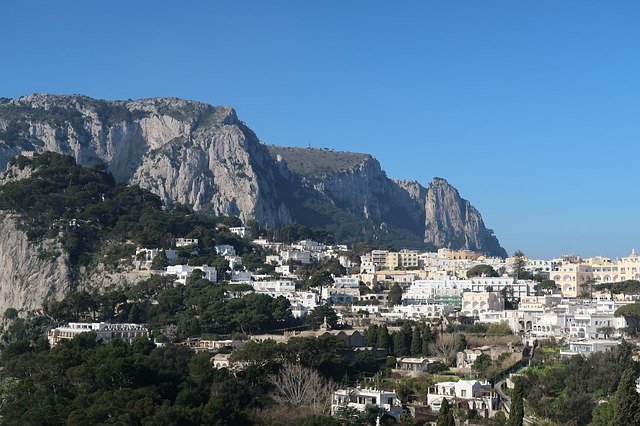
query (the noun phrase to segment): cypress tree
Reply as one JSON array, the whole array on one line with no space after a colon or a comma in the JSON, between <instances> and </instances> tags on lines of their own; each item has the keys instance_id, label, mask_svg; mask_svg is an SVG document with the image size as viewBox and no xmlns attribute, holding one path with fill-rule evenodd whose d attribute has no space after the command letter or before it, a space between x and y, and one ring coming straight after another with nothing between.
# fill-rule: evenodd
<instances>
[{"instance_id":1,"label":"cypress tree","mask_svg":"<svg viewBox=\"0 0 640 426\"><path fill-rule=\"evenodd\" d=\"M410 347L411 355L414 356L420 355L422 352L422 338L421 334L420 329L417 325L413 330L411 340L411 345Z\"/></svg>"},{"instance_id":2,"label":"cypress tree","mask_svg":"<svg viewBox=\"0 0 640 426\"><path fill-rule=\"evenodd\" d=\"M382 325L379 329L378 331L376 343L376 347L379 348L383 348L388 350L390 346L390 337L387 326L386 325Z\"/></svg>"},{"instance_id":3,"label":"cypress tree","mask_svg":"<svg viewBox=\"0 0 640 426\"><path fill-rule=\"evenodd\" d=\"M455 420L450 406L446 398L443 398L442 403L438 414L436 426L455 426Z\"/></svg>"},{"instance_id":4,"label":"cypress tree","mask_svg":"<svg viewBox=\"0 0 640 426\"><path fill-rule=\"evenodd\" d=\"M398 330L400 331L395 332L393 336L393 340L394 354L398 357L405 356L409 354L409 347L406 343L406 341L403 330Z\"/></svg>"},{"instance_id":5,"label":"cypress tree","mask_svg":"<svg viewBox=\"0 0 640 426\"><path fill-rule=\"evenodd\" d=\"M515 381L515 385L511 400L510 411L508 426L522 426L524 417L524 390L523 386L522 379L523 378L517 377Z\"/></svg>"}]
</instances>

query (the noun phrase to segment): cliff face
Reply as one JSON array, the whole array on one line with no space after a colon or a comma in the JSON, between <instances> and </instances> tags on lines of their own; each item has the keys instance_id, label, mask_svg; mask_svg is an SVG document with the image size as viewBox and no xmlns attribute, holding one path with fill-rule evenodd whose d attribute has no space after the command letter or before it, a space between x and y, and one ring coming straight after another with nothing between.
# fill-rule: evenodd
<instances>
[{"instance_id":1,"label":"cliff face","mask_svg":"<svg viewBox=\"0 0 640 426\"><path fill-rule=\"evenodd\" d=\"M505 257L506 253L491 230L486 228L479 212L466 200L461 197L456 189L443 179L435 178L427 188L416 181L391 180L381 168L379 162L370 155L301 148L286 148L269 146L272 156L291 165L292 172L300 176L303 184L319 192L333 204L379 224L390 224L419 236L427 246L441 248L468 249ZM326 163L326 167L316 167L319 163ZM316 165L315 167L305 166L305 162Z\"/></svg>"},{"instance_id":2,"label":"cliff face","mask_svg":"<svg viewBox=\"0 0 640 426\"><path fill-rule=\"evenodd\" d=\"M52 299L61 299L70 289L70 274L67 255L53 241L46 241L40 244L30 244L25 233L19 229L15 220L12 216L3 214L0 218L0 246L0 298L0 312L4 313L7 308L12 307L19 309L40 309L44 301Z\"/></svg>"},{"instance_id":3,"label":"cliff face","mask_svg":"<svg viewBox=\"0 0 640 426\"><path fill-rule=\"evenodd\" d=\"M129 101L104 102L81 96L30 95L19 99L0 102L0 168L4 169L10 159L24 151L51 151L74 156L79 164L106 163L110 172L120 181L129 181L158 194L167 205L181 203L218 214L234 214L245 220L255 218L264 225L275 226L292 220L275 186L274 165L265 147L260 144L255 134L238 119L233 109L170 98Z\"/></svg>"},{"instance_id":4,"label":"cliff face","mask_svg":"<svg viewBox=\"0 0 640 426\"><path fill-rule=\"evenodd\" d=\"M364 235L372 236L375 241L382 233L399 235L399 245L410 240L423 248L451 247L484 251L496 255L506 255L491 231L486 229L478 212L443 180L435 179L427 189L416 182L390 180L372 155L313 149L268 147L260 143L256 136L236 115L234 109L171 98L108 102L81 96L57 96L36 94L14 100L0 99L0 170L4 169L11 158L25 151L42 152L47 150L71 155L81 164L105 163L118 181L135 183L159 195L166 205L184 204L216 214L237 215L243 220L254 219L269 227L295 222L316 226L331 226L356 240Z\"/></svg>"},{"instance_id":5,"label":"cliff face","mask_svg":"<svg viewBox=\"0 0 640 426\"><path fill-rule=\"evenodd\" d=\"M425 199L425 241L438 247L464 248L476 251L482 251L507 258L507 253L500 245L492 230L486 228L479 212L466 200L460 197L458 191L445 180L440 178L434 178L429 186Z\"/></svg>"}]
</instances>

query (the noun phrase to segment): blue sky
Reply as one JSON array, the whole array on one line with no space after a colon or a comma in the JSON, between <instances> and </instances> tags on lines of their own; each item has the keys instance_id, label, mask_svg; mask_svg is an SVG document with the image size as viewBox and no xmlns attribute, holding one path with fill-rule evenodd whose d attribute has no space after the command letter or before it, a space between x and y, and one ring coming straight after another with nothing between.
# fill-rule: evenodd
<instances>
[{"instance_id":1,"label":"blue sky","mask_svg":"<svg viewBox=\"0 0 640 426\"><path fill-rule=\"evenodd\" d=\"M640 2L634 1L458 1L378 2L374 1L270 2L123 1L7 2L0 5L2 52L0 63L0 96L15 97L34 92L77 93L108 99L174 96L233 106L263 141L279 145L324 147L375 154L390 177L417 180L427 185L434 176L444 177L480 210L487 226L493 228L508 253L520 248L530 256L549 257L567 254L622 256L640 245L637 169L640 145Z\"/></svg>"}]
</instances>

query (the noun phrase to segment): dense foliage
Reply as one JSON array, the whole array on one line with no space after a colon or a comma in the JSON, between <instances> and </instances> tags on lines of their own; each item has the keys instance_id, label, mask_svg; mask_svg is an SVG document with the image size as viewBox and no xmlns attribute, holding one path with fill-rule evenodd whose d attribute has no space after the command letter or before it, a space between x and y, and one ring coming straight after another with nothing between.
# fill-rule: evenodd
<instances>
[{"instance_id":1,"label":"dense foliage","mask_svg":"<svg viewBox=\"0 0 640 426\"><path fill-rule=\"evenodd\" d=\"M588 424L592 419L592 411L600 399L611 397L616 391L624 371L630 369L636 372L638 365L632 358L632 345L625 342L610 352L593 353L589 358L576 356L554 363L547 363L527 370L524 376L522 385L525 392L525 399L535 412L538 415L559 423L574 421L578 424Z\"/></svg>"},{"instance_id":2,"label":"dense foliage","mask_svg":"<svg viewBox=\"0 0 640 426\"><path fill-rule=\"evenodd\" d=\"M65 250L69 253L72 264L89 264L94 255L104 249L107 243L131 241L142 247L171 248L175 237L199 238L199 255L205 261L213 262L215 255L214 244L231 244L242 254L251 250L249 243L229 232L226 227L238 224L238 218L219 218L201 213L196 213L185 207L179 207L170 212L165 211L158 196L136 186L116 183L112 175L107 172L103 163L88 168L77 165L72 157L48 152L30 158L20 156L12 160L12 165L20 169L29 168L33 170L30 177L5 184L0 189L0 209L18 213L31 241L59 237Z\"/></svg>"},{"instance_id":3,"label":"dense foliage","mask_svg":"<svg viewBox=\"0 0 640 426\"><path fill-rule=\"evenodd\" d=\"M171 346L158 348L144 338L130 345L116 340L104 346L95 342L95 335L88 333L77 336L73 341L62 343L50 350L32 351L12 355L3 352L4 369L1 373L4 385L0 390L0 413L5 424L150 424L248 424L250 420L248 416L249 410L264 405L265 389L255 385L257 378L254 371L251 377L245 374L232 375L227 369L213 370L207 353L196 354L188 348Z\"/></svg>"},{"instance_id":4,"label":"dense foliage","mask_svg":"<svg viewBox=\"0 0 640 426\"><path fill-rule=\"evenodd\" d=\"M198 337L203 334L254 333L300 325L298 321L292 318L289 301L283 297L275 298L262 294L247 293L244 297L227 299L224 292L230 288L214 284L194 274L185 285L174 286L172 278L166 277L154 276L133 286L121 289L114 289L101 294L75 291L70 293L61 301L49 301L45 308L46 313L55 320L61 323L72 321L97 321L146 323L156 333L156 337L162 340L178 341L188 337Z\"/></svg>"}]
</instances>

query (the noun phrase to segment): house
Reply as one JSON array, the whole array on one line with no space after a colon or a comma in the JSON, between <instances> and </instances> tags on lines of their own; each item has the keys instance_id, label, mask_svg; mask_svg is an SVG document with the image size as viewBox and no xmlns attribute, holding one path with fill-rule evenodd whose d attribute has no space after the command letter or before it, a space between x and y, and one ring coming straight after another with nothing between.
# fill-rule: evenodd
<instances>
[{"instance_id":1,"label":"house","mask_svg":"<svg viewBox=\"0 0 640 426\"><path fill-rule=\"evenodd\" d=\"M457 353L456 358L456 368L470 368L476 360L480 355L484 354L491 357L491 346L481 346L481 347L465 349L465 350Z\"/></svg>"},{"instance_id":2,"label":"house","mask_svg":"<svg viewBox=\"0 0 640 426\"><path fill-rule=\"evenodd\" d=\"M178 247L186 247L199 244L198 243L198 239L186 238L176 238L175 241L175 246Z\"/></svg>"},{"instance_id":3,"label":"house","mask_svg":"<svg viewBox=\"0 0 640 426\"><path fill-rule=\"evenodd\" d=\"M560 351L561 358L570 357L574 355L581 355L585 357L597 352L603 352L608 351L620 344L620 341L602 340L586 340L582 341L573 341L569 342L569 349Z\"/></svg>"},{"instance_id":4,"label":"house","mask_svg":"<svg viewBox=\"0 0 640 426\"><path fill-rule=\"evenodd\" d=\"M461 380L457 382L441 382L436 384L428 389L427 398L427 404L436 412L439 410L444 398L455 408L469 411L474 410L482 417L487 418L491 416L493 412L497 410L499 401L497 393L495 393L489 383L482 383L476 380Z\"/></svg>"},{"instance_id":5,"label":"house","mask_svg":"<svg viewBox=\"0 0 640 426\"><path fill-rule=\"evenodd\" d=\"M473 316L478 316L480 312L495 311L499 311L504 309L504 299L501 293L497 292L488 292L464 292L462 295L462 313Z\"/></svg>"},{"instance_id":6,"label":"house","mask_svg":"<svg viewBox=\"0 0 640 426\"><path fill-rule=\"evenodd\" d=\"M382 413L387 414L398 421L403 412L402 406L395 391L388 391L369 388L349 388L335 391L333 395L331 407L331 414L335 416L344 407L354 408L359 411L363 412L369 407L377 407L382 410Z\"/></svg>"},{"instance_id":7,"label":"house","mask_svg":"<svg viewBox=\"0 0 640 426\"><path fill-rule=\"evenodd\" d=\"M215 248L216 253L221 256L235 256L236 252L234 247L230 245L216 245Z\"/></svg>"},{"instance_id":8,"label":"house","mask_svg":"<svg viewBox=\"0 0 640 426\"><path fill-rule=\"evenodd\" d=\"M242 226L243 227L230 227L229 230L232 233L241 237L241 238L245 238L249 236L249 232L247 231L246 227Z\"/></svg>"},{"instance_id":9,"label":"house","mask_svg":"<svg viewBox=\"0 0 640 426\"><path fill-rule=\"evenodd\" d=\"M434 361L427 358L420 358L404 357L396 359L396 369L408 372L416 373L427 372L427 369L430 364L434 363Z\"/></svg>"},{"instance_id":10,"label":"house","mask_svg":"<svg viewBox=\"0 0 640 426\"><path fill-rule=\"evenodd\" d=\"M96 341L100 341L106 343L112 340L122 340L128 343L132 343L136 339L141 337L148 338L149 332L146 325L127 323L107 323L102 322L98 323L70 323L65 326L52 329L48 332L48 340L51 347L64 340L70 340L82 333L92 332L96 334Z\"/></svg>"},{"instance_id":11,"label":"house","mask_svg":"<svg viewBox=\"0 0 640 426\"><path fill-rule=\"evenodd\" d=\"M188 277L192 275L195 270L200 270L204 275L204 279L214 282L218 281L217 280L217 272L215 268L206 265L200 266L178 265L167 266L165 270L164 275L175 275L177 279L176 280L177 283L185 284Z\"/></svg>"}]
</instances>

